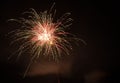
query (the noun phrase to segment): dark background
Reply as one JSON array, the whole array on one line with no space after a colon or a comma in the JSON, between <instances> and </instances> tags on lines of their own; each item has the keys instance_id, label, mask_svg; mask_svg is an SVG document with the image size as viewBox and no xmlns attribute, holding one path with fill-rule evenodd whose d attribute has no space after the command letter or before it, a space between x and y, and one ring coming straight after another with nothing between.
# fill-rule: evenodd
<instances>
[{"instance_id":1,"label":"dark background","mask_svg":"<svg viewBox=\"0 0 120 83\"><path fill-rule=\"evenodd\" d=\"M74 58L72 64L71 75L67 77L68 76L62 76L61 74L60 79L61 83L119 83L119 73L120 75L119 68L120 63L119 58L119 54L118 43L119 37L116 23L114 23L115 21L111 19L116 18L117 18L117 16L116 11L118 7L116 6L113 7L113 2L102 0L97 1L77 0L47 0L14 0L16 1L10 0L2 0L4 1L0 1L0 81L4 83L8 82L13 83L55 83L57 82L57 78L55 74L51 74L35 76L30 77L22 78L21 74L24 70L24 68L22 64L26 61L24 60L16 63L13 61L8 61L8 59L7 58L11 51L15 51L11 48L9 46L10 39L6 38L5 34L6 34L12 30L16 29L11 27L7 24L7 20L13 18L17 18L21 16L21 13L29 9L30 8L34 8L37 12L41 11L48 10L54 2L56 3L55 8L56 10L57 8L57 15L58 17L63 14L67 12L71 12L71 18L73 18L74 19L72 27L71 25L69 31L70 32L77 35L77 37L79 37L86 41L87 45L86 46L82 45L81 46L74 49L74 54L73 52ZM103 78L99 77L103 72ZM94 80L99 79L98 82ZM94 75L94 72L98 72L96 73ZM98 76L98 78L95 77Z\"/></svg>"}]
</instances>

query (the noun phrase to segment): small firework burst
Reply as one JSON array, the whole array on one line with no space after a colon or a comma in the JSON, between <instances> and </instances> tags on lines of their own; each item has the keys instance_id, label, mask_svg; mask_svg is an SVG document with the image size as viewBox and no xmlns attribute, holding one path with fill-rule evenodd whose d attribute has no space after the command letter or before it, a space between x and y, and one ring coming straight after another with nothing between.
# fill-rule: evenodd
<instances>
[{"instance_id":1,"label":"small firework burst","mask_svg":"<svg viewBox=\"0 0 120 83\"><path fill-rule=\"evenodd\" d=\"M12 32L12 37L14 38L12 42L13 43L20 43L19 49L15 52L18 53L18 57L22 55L23 52L29 51L29 53L31 56L31 61L36 61L34 60L38 59L43 55L48 57L51 58L56 61L59 60L60 57L64 55L69 55L72 48L71 41L75 42L79 39L69 33L65 31L66 27L69 27L71 24L72 19L68 17L70 14L71 13L66 13L57 20L55 22L54 18L56 11L54 10L52 14L52 11L53 5L50 10L51 11L45 11L38 14L35 10L31 8L29 11L23 13L27 15L27 18L13 19L9 19L12 21L14 21L20 24L20 29L15 30L11 32L10 31L10 35ZM28 67L29 69L29 66Z\"/></svg>"}]
</instances>

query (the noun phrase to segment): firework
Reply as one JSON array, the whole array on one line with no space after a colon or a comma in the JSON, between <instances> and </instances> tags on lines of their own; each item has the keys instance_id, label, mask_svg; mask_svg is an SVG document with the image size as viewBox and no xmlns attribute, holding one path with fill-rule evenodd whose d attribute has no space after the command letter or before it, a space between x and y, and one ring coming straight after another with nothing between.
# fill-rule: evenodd
<instances>
[{"instance_id":1,"label":"firework","mask_svg":"<svg viewBox=\"0 0 120 83\"><path fill-rule=\"evenodd\" d=\"M49 10L51 11L45 11L38 14L35 10L31 8L29 11L22 13L28 16L26 18L12 19L9 20L14 21L18 23L20 28L14 31L10 32L11 35L12 33L13 42L12 40L13 45L14 43L18 43L20 44L19 48L16 52L19 58L24 52L28 51L30 55L31 59L31 61L36 61L34 60L38 59L43 55L53 59L53 60L57 61L61 56L65 55L69 55L72 48L71 41L77 42L75 41L79 39L69 33L64 30L71 25L71 23L72 19L68 17L70 14L71 13L66 13L57 20L55 20L54 15L55 17L56 10L52 11L52 9ZM52 5L51 9L53 7ZM28 67L29 69L29 66Z\"/></svg>"}]
</instances>

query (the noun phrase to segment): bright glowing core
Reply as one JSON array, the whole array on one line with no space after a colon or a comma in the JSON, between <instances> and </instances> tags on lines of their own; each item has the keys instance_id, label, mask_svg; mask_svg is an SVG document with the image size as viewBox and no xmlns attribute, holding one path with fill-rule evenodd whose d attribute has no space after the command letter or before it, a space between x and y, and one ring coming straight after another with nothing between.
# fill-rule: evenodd
<instances>
[{"instance_id":1,"label":"bright glowing core","mask_svg":"<svg viewBox=\"0 0 120 83\"><path fill-rule=\"evenodd\" d=\"M44 33L43 34L39 34L38 36L38 40L45 41L49 41L51 36L49 35L51 34Z\"/></svg>"},{"instance_id":2,"label":"bright glowing core","mask_svg":"<svg viewBox=\"0 0 120 83\"><path fill-rule=\"evenodd\" d=\"M52 38L51 34L46 31L42 32L44 33L38 34L38 40L41 40L39 41L46 43L44 42L51 44L53 44L52 39Z\"/></svg>"}]
</instances>

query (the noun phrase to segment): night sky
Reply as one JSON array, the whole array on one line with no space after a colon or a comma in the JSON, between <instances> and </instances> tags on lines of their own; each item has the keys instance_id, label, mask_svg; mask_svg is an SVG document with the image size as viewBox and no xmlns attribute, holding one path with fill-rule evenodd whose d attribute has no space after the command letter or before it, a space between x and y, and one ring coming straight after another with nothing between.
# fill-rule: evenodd
<instances>
[{"instance_id":1,"label":"night sky","mask_svg":"<svg viewBox=\"0 0 120 83\"><path fill-rule=\"evenodd\" d=\"M113 3L109 1L102 0L98 1L76 0L14 0L16 1L10 0L4 0L0 2L0 5L0 83L2 83L1 81L5 81L3 83L7 83L7 81L11 83L57 83L57 77L56 73L59 69L60 74L59 77L60 83L119 83L119 76L120 72L119 68L120 62L119 57L120 59L119 52L117 40L119 39L118 33L117 26L112 20L113 16L117 17L115 13L116 8L114 7L113 9ZM57 11L56 16L57 18L64 14L64 13L68 12L72 13L70 17L73 19L72 25L68 31L74 34L78 37L86 41L87 45L85 45L80 42L80 46L75 46L73 52L70 57L67 57L58 64L53 62L44 61L44 60L32 66L31 70L29 73L29 75L24 78L22 77L24 70L25 72L26 64L28 63L27 56L26 56L21 59L17 61L15 61L15 56L12 61L7 58L10 54L11 53L15 51L15 49L9 46L10 41L13 41L4 35L13 30L19 28L17 27L13 27L6 21L9 19L14 18L18 18L22 16L21 13L26 12L29 8L33 8L38 12L44 11L50 9L50 8L55 1L56 5L55 3L55 8Z\"/></svg>"}]
</instances>

